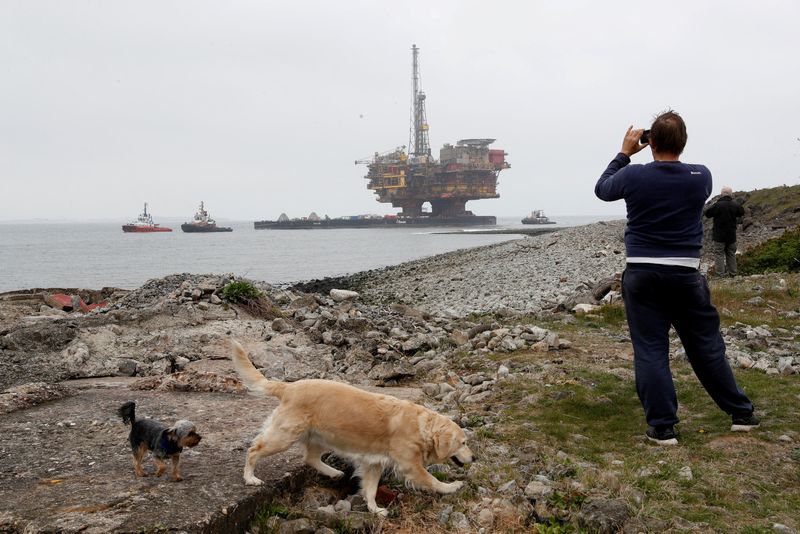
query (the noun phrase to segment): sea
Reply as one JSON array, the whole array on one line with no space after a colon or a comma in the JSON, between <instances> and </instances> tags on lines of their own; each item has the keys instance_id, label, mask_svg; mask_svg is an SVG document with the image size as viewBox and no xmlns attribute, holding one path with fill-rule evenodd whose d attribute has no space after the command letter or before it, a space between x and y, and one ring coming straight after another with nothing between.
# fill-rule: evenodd
<instances>
[{"instance_id":1,"label":"sea","mask_svg":"<svg viewBox=\"0 0 800 534\"><path fill-rule=\"evenodd\" d=\"M337 276L383 267L459 249L481 246L521 238L518 234L476 234L477 228L462 229L444 228L386 228L283 230L254 230L253 221L218 221L219 226L230 226L235 231L228 233L185 233L180 230L181 221L159 220L161 226L173 228L173 232L153 233L123 233L120 226L127 221L103 222L0 222L0 293L35 288L75 288L98 289L105 287L135 289L150 279L176 273L215 274L228 273L281 286L324 277ZM590 216L554 216L555 228L588 224L612 217ZM498 217L497 229L523 228L521 217Z\"/></svg>"}]
</instances>

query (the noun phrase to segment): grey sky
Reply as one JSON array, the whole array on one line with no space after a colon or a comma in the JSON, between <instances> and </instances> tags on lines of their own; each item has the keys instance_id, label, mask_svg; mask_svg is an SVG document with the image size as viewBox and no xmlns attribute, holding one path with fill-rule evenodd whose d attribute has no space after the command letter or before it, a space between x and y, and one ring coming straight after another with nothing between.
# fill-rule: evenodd
<instances>
[{"instance_id":1,"label":"grey sky","mask_svg":"<svg viewBox=\"0 0 800 534\"><path fill-rule=\"evenodd\" d=\"M412 43L418 46L434 155L444 143L472 137L496 137L493 147L506 149L512 168L500 174L500 199L470 202L467 208L479 214L522 215L537 207L551 214L623 215L622 203L605 204L593 196L593 183L618 149L628 124L647 126L655 112L672 106L688 121L689 143L682 159L710 166L717 190L726 183L738 191L800 182L800 30L800 3L792 0L633 2L561 1L470 1L358 2L184 1L160 2L1 0L0 13L0 220L44 218L91 219L132 219L147 200L155 217L190 217L201 199L218 219L274 219L279 215L392 213L392 206L377 203L354 160L408 143ZM633 161L649 162L649 151L642 151Z\"/></svg>"}]
</instances>

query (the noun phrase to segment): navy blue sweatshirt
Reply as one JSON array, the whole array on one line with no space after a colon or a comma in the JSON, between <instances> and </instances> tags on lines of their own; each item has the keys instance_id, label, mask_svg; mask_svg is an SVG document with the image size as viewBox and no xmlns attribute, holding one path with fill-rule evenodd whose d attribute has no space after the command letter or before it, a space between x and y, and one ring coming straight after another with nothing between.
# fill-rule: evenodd
<instances>
[{"instance_id":1,"label":"navy blue sweatshirt","mask_svg":"<svg viewBox=\"0 0 800 534\"><path fill-rule=\"evenodd\" d=\"M703 165L686 164L678 161L656 161L644 165L636 164L629 165L631 158L620 152L610 163L599 179L595 187L596 196L605 201L625 200L627 209L627 223L625 231L625 241L628 258L644 257L653 258L699 258L702 246L703 230L702 222L703 208L712 191L712 179L710 171Z\"/></svg>"}]
</instances>

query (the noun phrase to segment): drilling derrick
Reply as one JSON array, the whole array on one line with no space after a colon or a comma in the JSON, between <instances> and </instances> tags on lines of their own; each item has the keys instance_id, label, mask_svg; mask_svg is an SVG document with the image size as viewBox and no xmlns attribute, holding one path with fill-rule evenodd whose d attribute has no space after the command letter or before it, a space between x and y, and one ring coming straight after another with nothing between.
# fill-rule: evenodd
<instances>
[{"instance_id":1,"label":"drilling derrick","mask_svg":"<svg viewBox=\"0 0 800 534\"><path fill-rule=\"evenodd\" d=\"M499 172L510 167L505 160L506 153L501 149L494 150L488 148L495 139L466 139L458 141L457 145L446 144L441 148L438 162L432 157L428 134L429 130L425 107L426 96L421 87L418 57L419 49L412 44L412 103L408 155L403 146L383 154L375 153L372 159L359 161L368 165L368 172L365 178L369 180L367 188L374 191L379 202L390 203L395 207L402 208L401 217L419 217L423 215L422 207L425 202L431 203L431 217L446 218L461 218L473 216L465 207L467 201L499 197L496 189Z\"/></svg>"},{"instance_id":2,"label":"drilling derrick","mask_svg":"<svg viewBox=\"0 0 800 534\"><path fill-rule=\"evenodd\" d=\"M412 70L413 74L412 97L412 105L411 128L409 144L409 154L416 157L426 156L431 157L431 151L428 136L428 127L425 109L425 94L421 89L421 83L419 73L418 54L419 50L416 45L412 45Z\"/></svg>"}]
</instances>

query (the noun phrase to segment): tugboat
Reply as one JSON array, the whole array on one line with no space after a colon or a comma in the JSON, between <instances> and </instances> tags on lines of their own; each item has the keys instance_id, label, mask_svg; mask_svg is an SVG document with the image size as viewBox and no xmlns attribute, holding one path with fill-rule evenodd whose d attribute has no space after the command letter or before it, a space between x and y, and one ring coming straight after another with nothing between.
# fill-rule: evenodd
<instances>
[{"instance_id":1,"label":"tugboat","mask_svg":"<svg viewBox=\"0 0 800 534\"><path fill-rule=\"evenodd\" d=\"M153 222L152 216L147 211L147 203L144 203L144 209L143 213L139 215L136 221L121 226L124 233L138 233L161 232L171 232L172 228L163 227Z\"/></svg>"},{"instance_id":2,"label":"tugboat","mask_svg":"<svg viewBox=\"0 0 800 534\"><path fill-rule=\"evenodd\" d=\"M550 220L545 215L543 210L534 210L526 217L520 221L524 224L556 224L556 222Z\"/></svg>"},{"instance_id":3,"label":"tugboat","mask_svg":"<svg viewBox=\"0 0 800 534\"><path fill-rule=\"evenodd\" d=\"M229 227L218 227L215 221L204 208L204 204L202 200L199 209L195 214L192 222L184 223L181 225L181 229L185 232L193 233L204 232L231 232L234 230Z\"/></svg>"}]
</instances>

